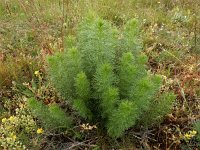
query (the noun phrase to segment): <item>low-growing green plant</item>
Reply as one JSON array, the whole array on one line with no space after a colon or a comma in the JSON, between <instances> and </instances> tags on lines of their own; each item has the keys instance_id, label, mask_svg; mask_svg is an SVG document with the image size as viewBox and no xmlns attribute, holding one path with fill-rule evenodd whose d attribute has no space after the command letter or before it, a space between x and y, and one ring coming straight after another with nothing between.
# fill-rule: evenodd
<instances>
[{"instance_id":1,"label":"low-growing green plant","mask_svg":"<svg viewBox=\"0 0 200 150\"><path fill-rule=\"evenodd\" d=\"M32 117L31 112L30 110L25 103L26 99L24 98L23 100L23 97L21 101L21 99L14 103L17 108L16 107L13 111L13 115L9 115L9 117L5 117L1 119L0 124L0 149L27 149L26 146L26 144L30 146L31 143L31 145L33 144L29 141L27 144L24 140L29 139L35 135L37 127L37 125L35 121L33 115Z\"/></svg>"},{"instance_id":2,"label":"low-growing green plant","mask_svg":"<svg viewBox=\"0 0 200 150\"><path fill-rule=\"evenodd\" d=\"M200 140L200 121L199 121L195 123L195 129L197 132L197 138L199 142Z\"/></svg>"},{"instance_id":3,"label":"low-growing green plant","mask_svg":"<svg viewBox=\"0 0 200 150\"><path fill-rule=\"evenodd\" d=\"M109 136L114 137L120 137L126 129L139 123L146 125L150 125L168 113L172 105L175 96L171 93L158 94L162 83L162 79L160 76L149 73L146 68L147 58L141 51L142 47L139 30L138 22L135 18L127 22L122 32L121 32L109 22L108 22L96 16L90 15L80 23L77 35L77 46L69 48L63 53L59 53L48 58L49 72L50 79L63 98L70 102L70 103L80 116L94 123L100 122L101 125L107 129ZM151 114L144 120L146 114Z\"/></svg>"},{"instance_id":4,"label":"low-growing green plant","mask_svg":"<svg viewBox=\"0 0 200 150\"><path fill-rule=\"evenodd\" d=\"M28 100L28 105L29 107L32 111L34 116L37 117L42 124L42 126L46 128L47 129L56 129L54 130L61 128L68 128L70 125L71 121L69 117L67 117L65 113L58 105L54 104L53 104L49 106L44 105L42 102L38 101L33 98L32 98Z\"/></svg>"}]
</instances>

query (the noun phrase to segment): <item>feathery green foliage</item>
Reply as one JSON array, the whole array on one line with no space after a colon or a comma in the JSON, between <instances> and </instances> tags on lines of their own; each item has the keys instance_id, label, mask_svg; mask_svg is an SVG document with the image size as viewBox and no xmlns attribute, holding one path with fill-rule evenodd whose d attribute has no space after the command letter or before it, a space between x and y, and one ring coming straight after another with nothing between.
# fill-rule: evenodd
<instances>
[{"instance_id":1,"label":"feathery green foliage","mask_svg":"<svg viewBox=\"0 0 200 150\"><path fill-rule=\"evenodd\" d=\"M91 78L98 67L97 67L99 64L106 63L114 64L115 62L116 51L115 51L117 44L117 30L111 26L111 24L101 19L96 16L91 15L85 19L80 25L78 33L78 42L77 46L81 53L83 62L84 71L86 71L86 75ZM97 17L96 19L93 18Z\"/></svg>"},{"instance_id":2,"label":"feathery green foliage","mask_svg":"<svg viewBox=\"0 0 200 150\"><path fill-rule=\"evenodd\" d=\"M135 19L131 19L133 20L128 21L125 27L124 28L124 38L120 41L122 41L122 44L121 44L124 50L122 51L125 52L132 52L134 54L140 52L141 52L142 48L142 44L140 39L139 36L140 36L139 29L139 24L137 20Z\"/></svg>"},{"instance_id":3,"label":"feathery green foliage","mask_svg":"<svg viewBox=\"0 0 200 150\"><path fill-rule=\"evenodd\" d=\"M157 123L157 124L161 122L163 118L163 116L168 115L166 114L170 113L170 109L173 104L173 103L175 99L175 95L171 92L167 93L165 93L159 96L152 101L151 100L150 106L146 111L145 115L142 116L141 120L141 124L142 124L146 127L151 126L156 123Z\"/></svg>"},{"instance_id":4,"label":"feathery green foliage","mask_svg":"<svg viewBox=\"0 0 200 150\"><path fill-rule=\"evenodd\" d=\"M66 54L57 54L53 57L51 58L50 56L49 61L49 65L52 66L49 71L50 75L51 73L52 81L55 86L59 91L64 98L69 99L73 97L75 93L75 89L74 85L75 83L74 78L82 69L81 57L79 52L76 48L72 48L68 50ZM63 67L64 66L66 67Z\"/></svg>"},{"instance_id":5,"label":"feathery green foliage","mask_svg":"<svg viewBox=\"0 0 200 150\"><path fill-rule=\"evenodd\" d=\"M70 101L73 107L79 114L81 116L93 122L101 122L102 125L107 128L108 134L112 137L120 137L125 130L141 122L140 118L146 119L141 116L147 113L151 113L149 120L155 122L159 116L164 115L170 110L174 97L170 94L165 93L159 98L163 98L163 100L158 102L157 106L152 108L156 94L158 93L162 83L162 77L148 73L146 68L147 58L141 51L141 46L138 23L136 19L131 20L126 24L122 33L121 33L110 23L95 16L90 15L80 24L77 36L77 48L68 49L66 52L49 57L48 61L49 67L49 75L52 82L60 93L66 100ZM163 109L163 105L165 105L165 109Z\"/></svg>"},{"instance_id":6,"label":"feathery green foliage","mask_svg":"<svg viewBox=\"0 0 200 150\"><path fill-rule=\"evenodd\" d=\"M122 100L120 104L119 104L117 109L113 109L115 110L111 113L111 116L109 116L109 120L107 124L108 134L113 137L120 137L122 135L123 131L129 128L134 125L138 116L137 117L137 112L139 111L137 107L134 103L127 100Z\"/></svg>"},{"instance_id":7,"label":"feathery green foliage","mask_svg":"<svg viewBox=\"0 0 200 150\"><path fill-rule=\"evenodd\" d=\"M77 98L73 101L73 106L79 113L81 117L82 115L82 117L91 119L92 117L92 115L90 109L88 109L89 107L90 91L90 84L84 72L82 72L76 75L78 76L75 79L75 90Z\"/></svg>"},{"instance_id":8,"label":"feathery green foliage","mask_svg":"<svg viewBox=\"0 0 200 150\"><path fill-rule=\"evenodd\" d=\"M65 113L58 105L54 104L53 104L49 106L44 105L43 103L38 101L33 98L32 98L28 100L28 105L32 111L34 116L37 117L45 128L50 129L68 128L69 128L71 123L71 119L68 117L67 117Z\"/></svg>"},{"instance_id":9,"label":"feathery green foliage","mask_svg":"<svg viewBox=\"0 0 200 150\"><path fill-rule=\"evenodd\" d=\"M194 126L194 127L197 132L197 137L200 142L200 121L197 121Z\"/></svg>"}]
</instances>

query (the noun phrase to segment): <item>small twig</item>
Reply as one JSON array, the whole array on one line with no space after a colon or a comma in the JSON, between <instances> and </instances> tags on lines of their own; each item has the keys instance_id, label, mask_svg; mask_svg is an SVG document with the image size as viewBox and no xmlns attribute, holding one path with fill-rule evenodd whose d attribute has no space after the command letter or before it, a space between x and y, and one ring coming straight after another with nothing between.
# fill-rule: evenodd
<instances>
[{"instance_id":1,"label":"small twig","mask_svg":"<svg viewBox=\"0 0 200 150\"><path fill-rule=\"evenodd\" d=\"M65 47L64 37L65 35L64 31L65 25L64 27L65 21L65 8L64 10L65 6L64 8L65 2L65 0L63 0L62 3L62 21L61 32L62 36L61 34L62 38L62 51L64 51Z\"/></svg>"},{"instance_id":2,"label":"small twig","mask_svg":"<svg viewBox=\"0 0 200 150\"><path fill-rule=\"evenodd\" d=\"M197 47L197 9L195 6L195 12L194 16L195 14L194 27L194 48L196 55L196 62L198 65L198 60ZM197 5L196 4L196 6L197 6Z\"/></svg>"},{"instance_id":3,"label":"small twig","mask_svg":"<svg viewBox=\"0 0 200 150\"><path fill-rule=\"evenodd\" d=\"M97 145L91 144L85 144L90 142L95 139L90 139L82 142L77 142L68 137L69 140L73 142L73 145L65 149L62 150L70 150L76 147L82 146L89 147L94 147ZM98 138L94 138L96 139Z\"/></svg>"},{"instance_id":4,"label":"small twig","mask_svg":"<svg viewBox=\"0 0 200 150\"><path fill-rule=\"evenodd\" d=\"M168 51L165 49L162 50L165 52L166 52L177 60L182 64L184 64L180 59L173 54Z\"/></svg>"},{"instance_id":5,"label":"small twig","mask_svg":"<svg viewBox=\"0 0 200 150\"><path fill-rule=\"evenodd\" d=\"M192 113L191 109L190 108L188 102L187 104L187 99L186 99L184 90L183 89L180 84L179 80L177 78L176 80L178 85L180 89L181 96L183 97L184 102L182 107L184 108L185 104L186 105L190 113Z\"/></svg>"},{"instance_id":6,"label":"small twig","mask_svg":"<svg viewBox=\"0 0 200 150\"><path fill-rule=\"evenodd\" d=\"M19 0L17 0L21 7L25 13L28 19L28 13L26 8L23 3L24 2L22 2Z\"/></svg>"},{"instance_id":7,"label":"small twig","mask_svg":"<svg viewBox=\"0 0 200 150\"><path fill-rule=\"evenodd\" d=\"M142 140L142 138L134 134L133 135L134 137L140 140Z\"/></svg>"},{"instance_id":8,"label":"small twig","mask_svg":"<svg viewBox=\"0 0 200 150\"><path fill-rule=\"evenodd\" d=\"M84 142L80 142L73 144L73 145L66 149L62 149L65 150L70 150L75 148L76 147L82 146L89 147L95 147L96 145L85 144Z\"/></svg>"},{"instance_id":9,"label":"small twig","mask_svg":"<svg viewBox=\"0 0 200 150\"><path fill-rule=\"evenodd\" d=\"M10 15L12 14L9 6L6 0L5 3L5 4Z\"/></svg>"}]
</instances>

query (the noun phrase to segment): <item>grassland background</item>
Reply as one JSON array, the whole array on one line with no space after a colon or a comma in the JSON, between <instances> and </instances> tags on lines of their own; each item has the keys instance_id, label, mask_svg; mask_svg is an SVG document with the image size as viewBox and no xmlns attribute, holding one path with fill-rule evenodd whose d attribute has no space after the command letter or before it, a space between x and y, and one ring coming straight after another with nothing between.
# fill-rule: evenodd
<instances>
[{"instance_id":1,"label":"grassland background","mask_svg":"<svg viewBox=\"0 0 200 150\"><path fill-rule=\"evenodd\" d=\"M160 139L156 139L156 141L149 139L142 143L144 148L144 143L148 143L147 145L158 149L162 147L172 149L176 147L181 148L188 148L193 149L194 142L181 142L176 132L172 130L180 129L183 133L191 129L193 122L200 119L200 61L199 57L200 49L200 0L105 0L26 0L1 0L0 3L0 107L3 107L6 98L12 100L14 92L11 87L13 86L13 81L18 83L29 82L34 78L34 71L39 70L45 74L45 56L62 50L67 48L77 31L77 24L89 13L95 13L104 19L108 20L120 28L121 28L126 21L132 18L136 18L140 21L141 35L143 42L143 47L144 51L149 57L148 69L152 72L158 73L166 77L169 89L173 89L177 96L177 100L173 110L173 113L166 117L165 121L160 127L152 130L158 130L158 132L152 132L156 135L160 135ZM133 141L138 141L128 138L124 138L118 147L131 147ZM109 145L106 139L100 139L102 145Z\"/></svg>"}]
</instances>

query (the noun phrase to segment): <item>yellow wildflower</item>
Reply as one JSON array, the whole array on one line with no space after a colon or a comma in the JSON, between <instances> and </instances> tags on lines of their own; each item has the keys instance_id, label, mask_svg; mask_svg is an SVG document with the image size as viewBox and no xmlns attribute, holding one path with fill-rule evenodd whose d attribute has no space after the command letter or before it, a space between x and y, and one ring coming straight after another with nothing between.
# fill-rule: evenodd
<instances>
[{"instance_id":1,"label":"yellow wildflower","mask_svg":"<svg viewBox=\"0 0 200 150\"><path fill-rule=\"evenodd\" d=\"M42 128L38 128L37 130L37 134L42 134L43 133L43 129Z\"/></svg>"},{"instance_id":2,"label":"yellow wildflower","mask_svg":"<svg viewBox=\"0 0 200 150\"><path fill-rule=\"evenodd\" d=\"M37 77L39 75L39 71L35 71L34 73Z\"/></svg>"},{"instance_id":3,"label":"yellow wildflower","mask_svg":"<svg viewBox=\"0 0 200 150\"><path fill-rule=\"evenodd\" d=\"M190 134L195 136L197 133L197 131L193 130L189 132L191 133Z\"/></svg>"},{"instance_id":4,"label":"yellow wildflower","mask_svg":"<svg viewBox=\"0 0 200 150\"><path fill-rule=\"evenodd\" d=\"M88 124L82 124L81 126L83 130L89 130L96 129L98 127L95 125L92 126L87 123Z\"/></svg>"},{"instance_id":5,"label":"yellow wildflower","mask_svg":"<svg viewBox=\"0 0 200 150\"><path fill-rule=\"evenodd\" d=\"M16 135L13 135L12 138L14 141L16 139Z\"/></svg>"},{"instance_id":6,"label":"yellow wildflower","mask_svg":"<svg viewBox=\"0 0 200 150\"><path fill-rule=\"evenodd\" d=\"M184 138L189 140L193 137L188 133L186 133L184 136Z\"/></svg>"},{"instance_id":7,"label":"yellow wildflower","mask_svg":"<svg viewBox=\"0 0 200 150\"><path fill-rule=\"evenodd\" d=\"M188 140L189 140L194 137L197 133L197 131L193 130L192 131L188 131L185 135L184 133L184 138Z\"/></svg>"},{"instance_id":8,"label":"yellow wildflower","mask_svg":"<svg viewBox=\"0 0 200 150\"><path fill-rule=\"evenodd\" d=\"M11 116L10 116L9 120L12 122L15 121L15 117Z\"/></svg>"},{"instance_id":9,"label":"yellow wildflower","mask_svg":"<svg viewBox=\"0 0 200 150\"><path fill-rule=\"evenodd\" d=\"M2 119L2 123L6 122L6 120L8 119L4 118Z\"/></svg>"}]
</instances>

